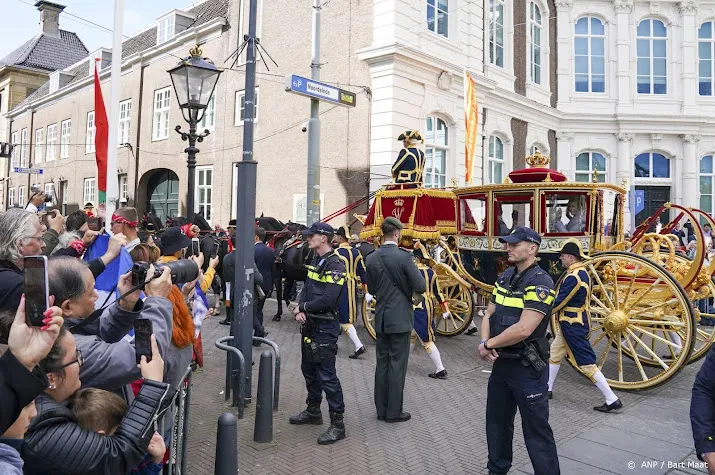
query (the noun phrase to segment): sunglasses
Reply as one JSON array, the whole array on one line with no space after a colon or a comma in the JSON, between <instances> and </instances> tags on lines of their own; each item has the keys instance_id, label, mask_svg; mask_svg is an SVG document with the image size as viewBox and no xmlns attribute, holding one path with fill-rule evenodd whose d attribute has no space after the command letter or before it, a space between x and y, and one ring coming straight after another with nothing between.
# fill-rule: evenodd
<instances>
[{"instance_id":1,"label":"sunglasses","mask_svg":"<svg viewBox=\"0 0 715 475\"><path fill-rule=\"evenodd\" d=\"M80 368L83 366L84 360L83 356L80 350L78 348L76 351L76 359L68 363L67 363L60 367L60 369L63 369L73 364L77 363Z\"/></svg>"}]
</instances>

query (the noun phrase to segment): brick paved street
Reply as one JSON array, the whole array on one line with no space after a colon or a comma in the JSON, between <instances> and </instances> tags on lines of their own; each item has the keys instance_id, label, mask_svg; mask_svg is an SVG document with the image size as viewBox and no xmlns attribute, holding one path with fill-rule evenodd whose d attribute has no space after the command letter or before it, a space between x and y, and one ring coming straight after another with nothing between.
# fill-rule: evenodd
<instances>
[{"instance_id":1,"label":"brick paved street","mask_svg":"<svg viewBox=\"0 0 715 475\"><path fill-rule=\"evenodd\" d=\"M409 360L404 408L413 415L410 422L389 425L376 419L372 397L374 366L374 344L359 322L358 332L369 352L359 360L349 360L352 345L344 335L339 341L338 372L345 394L347 439L332 446L317 446L316 439L328 426L290 426L287 418L303 409L306 395L300 368L298 325L285 314L281 323L270 322L276 308L275 300L265 304L267 336L279 345L282 355L280 408L274 415L274 442L269 444L253 443L255 403L247 407L244 419L239 420L239 466L242 474L421 474L486 474L487 453L484 410L489 366L474 357L479 337L463 335L453 338L440 338L437 342L449 375L449 380L432 380L426 376L434 367L419 343ZM695 363L663 386L640 393L618 392L626 407L618 414L600 414L591 407L601 403L599 391L567 365L560 372L550 410L550 419L557 443L563 474L631 473L638 474L693 474L706 472L691 465L699 463L693 454L688 412L691 386L699 365ZM190 474L213 474L217 418L230 408L223 396L225 354L214 346L215 340L228 334L228 327L218 325L219 317L206 319L203 329L205 367L194 375L189 439L188 466ZM532 473L517 418L514 445L514 466L511 473ZM255 362L264 349L254 348ZM323 415L327 422L327 404L323 402ZM254 396L258 367L254 366ZM672 468L680 462L686 463L680 468Z\"/></svg>"}]
</instances>

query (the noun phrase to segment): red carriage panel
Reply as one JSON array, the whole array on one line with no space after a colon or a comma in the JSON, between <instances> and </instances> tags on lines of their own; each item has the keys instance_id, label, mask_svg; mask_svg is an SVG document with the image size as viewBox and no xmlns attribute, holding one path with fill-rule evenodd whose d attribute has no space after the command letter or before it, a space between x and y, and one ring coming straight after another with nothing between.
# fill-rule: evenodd
<instances>
[{"instance_id":1,"label":"red carriage panel","mask_svg":"<svg viewBox=\"0 0 715 475\"><path fill-rule=\"evenodd\" d=\"M456 207L456 196L450 191L419 188L403 188L394 187L378 191L365 222L360 237L364 239L381 235L380 226L386 217L393 217L401 221L404 226L402 236L418 239L438 239L441 234L455 234L457 230Z\"/></svg>"}]
</instances>

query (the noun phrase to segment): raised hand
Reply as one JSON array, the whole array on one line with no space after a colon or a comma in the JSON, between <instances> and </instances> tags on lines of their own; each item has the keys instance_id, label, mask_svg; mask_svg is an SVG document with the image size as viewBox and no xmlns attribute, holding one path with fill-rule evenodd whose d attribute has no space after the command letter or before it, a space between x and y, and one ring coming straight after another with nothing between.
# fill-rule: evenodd
<instances>
[{"instance_id":1,"label":"raised hand","mask_svg":"<svg viewBox=\"0 0 715 475\"><path fill-rule=\"evenodd\" d=\"M36 327L28 325L26 320L25 303L25 298L23 294L8 336L8 347L17 360L30 371L48 354L58 336L63 323L62 312L59 307L51 307L44 312L45 319L43 320L44 326ZM54 304L54 296L49 303Z\"/></svg>"}]
</instances>

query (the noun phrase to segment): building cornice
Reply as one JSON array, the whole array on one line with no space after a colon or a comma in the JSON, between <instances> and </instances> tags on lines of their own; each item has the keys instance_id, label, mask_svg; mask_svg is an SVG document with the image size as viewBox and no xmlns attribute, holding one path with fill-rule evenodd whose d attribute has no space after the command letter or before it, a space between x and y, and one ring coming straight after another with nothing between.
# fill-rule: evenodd
<instances>
[{"instance_id":1,"label":"building cornice","mask_svg":"<svg viewBox=\"0 0 715 475\"><path fill-rule=\"evenodd\" d=\"M371 65L386 61L394 61L395 57L400 56L421 65L427 64L438 70L446 71L456 76L462 76L464 72L464 67L460 65L447 61L437 56L426 53L424 51L396 42L391 44L374 45L358 50L358 58L366 62Z\"/></svg>"},{"instance_id":2,"label":"building cornice","mask_svg":"<svg viewBox=\"0 0 715 475\"><path fill-rule=\"evenodd\" d=\"M176 48L193 41L195 37L208 34L223 27L228 23L224 17L218 17L194 29L186 30L169 41L155 46L125 58L121 66L122 74L132 69L135 64L148 62ZM9 119L13 119L28 111L32 111L50 103L54 102L87 86L93 82L94 74L89 75L75 83L60 89L37 100L29 103L22 107L9 111L4 115ZM100 80L111 78L111 68L107 68L99 73ZM87 61L89 66L89 56L82 61Z\"/></svg>"}]
</instances>

